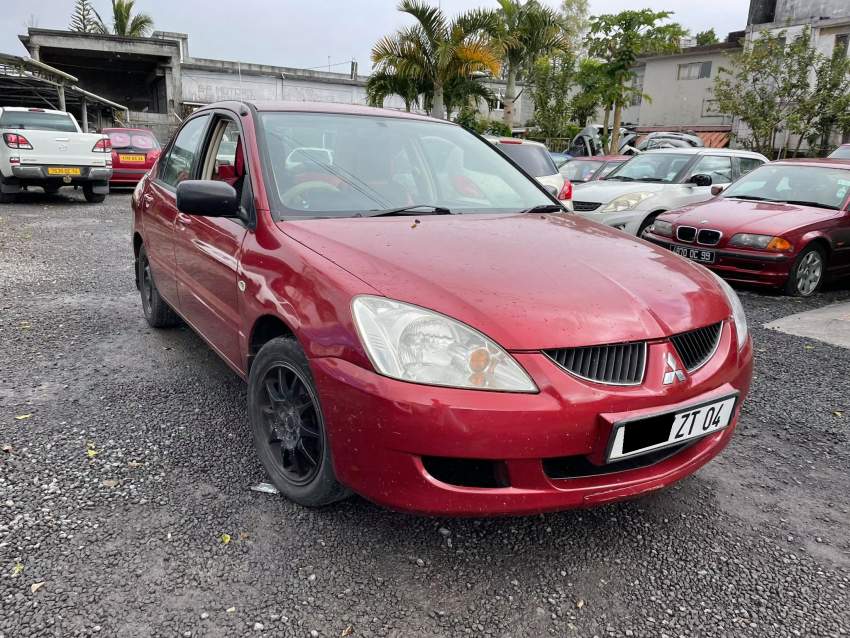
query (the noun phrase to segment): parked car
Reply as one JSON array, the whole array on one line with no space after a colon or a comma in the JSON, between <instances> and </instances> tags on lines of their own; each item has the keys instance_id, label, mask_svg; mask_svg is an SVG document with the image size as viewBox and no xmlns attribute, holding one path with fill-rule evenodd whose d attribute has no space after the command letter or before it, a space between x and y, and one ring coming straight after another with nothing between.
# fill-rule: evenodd
<instances>
[{"instance_id":1,"label":"parked car","mask_svg":"<svg viewBox=\"0 0 850 638\"><path fill-rule=\"evenodd\" d=\"M545 145L541 143L517 138L495 137L487 136L486 139L492 143L504 154L530 175L536 179L553 195L563 202L570 202L572 195L572 185L559 172Z\"/></svg>"},{"instance_id":2,"label":"parked car","mask_svg":"<svg viewBox=\"0 0 850 638\"><path fill-rule=\"evenodd\" d=\"M109 137L112 147L112 158L113 172L110 182L110 186L134 186L153 165L161 151L161 146L151 130L136 128L105 128L101 132Z\"/></svg>"},{"instance_id":3,"label":"parked car","mask_svg":"<svg viewBox=\"0 0 850 638\"><path fill-rule=\"evenodd\" d=\"M835 149L828 157L831 159L850 159L850 144L843 144Z\"/></svg>"},{"instance_id":4,"label":"parked car","mask_svg":"<svg viewBox=\"0 0 850 638\"><path fill-rule=\"evenodd\" d=\"M558 169L562 168L561 167L573 159L572 155L566 153L562 153L549 151L550 156Z\"/></svg>"},{"instance_id":5,"label":"parked car","mask_svg":"<svg viewBox=\"0 0 850 638\"><path fill-rule=\"evenodd\" d=\"M561 204L487 142L455 124L403 112L337 104L225 102L193 112L133 194L133 245L143 312L151 327L167 327L182 317L247 383L248 415L257 452L272 482L291 500L311 507L331 503L354 491L379 504L403 510L444 515L520 514L606 503L659 490L698 470L730 441L752 374L752 348L742 307L733 290L709 271L659 248L565 212ZM292 149L321 140L334 159L290 171L285 161ZM222 177L213 161L224 136L238 140L230 171ZM481 175L503 182L497 194L475 181Z\"/></svg>"},{"instance_id":6,"label":"parked car","mask_svg":"<svg viewBox=\"0 0 850 638\"><path fill-rule=\"evenodd\" d=\"M701 263L728 280L745 283L783 288L790 295L809 296L815 293L826 278L850 275L850 161L821 159L817 160L784 160L758 168L732 185L719 197L709 202L664 214L657 218L645 238Z\"/></svg>"},{"instance_id":7,"label":"parked car","mask_svg":"<svg viewBox=\"0 0 850 638\"><path fill-rule=\"evenodd\" d=\"M559 172L572 183L576 184L603 179L622 163L630 159L631 156L619 155L596 156L578 157L563 165L559 168Z\"/></svg>"},{"instance_id":8,"label":"parked car","mask_svg":"<svg viewBox=\"0 0 850 638\"><path fill-rule=\"evenodd\" d=\"M636 148L641 151L656 149L676 148L704 147L704 140L694 133L672 132L651 132L641 138L636 144Z\"/></svg>"},{"instance_id":9,"label":"parked car","mask_svg":"<svg viewBox=\"0 0 850 638\"><path fill-rule=\"evenodd\" d=\"M73 116L66 112L39 108L1 107L0 112L0 134L4 140L0 147L0 203L10 203L21 190L30 186L41 187L46 193L55 193L63 186L81 186L87 202L102 202L108 192L108 181L112 174L111 144L108 137L101 134L83 133Z\"/></svg>"},{"instance_id":10,"label":"parked car","mask_svg":"<svg viewBox=\"0 0 850 638\"><path fill-rule=\"evenodd\" d=\"M725 185L768 161L763 155L747 151L692 147L674 149L650 150L632 158L615 169L604 180L575 185L572 203L576 212L634 235L641 236L659 214L665 211L711 199L711 185Z\"/></svg>"}]
</instances>

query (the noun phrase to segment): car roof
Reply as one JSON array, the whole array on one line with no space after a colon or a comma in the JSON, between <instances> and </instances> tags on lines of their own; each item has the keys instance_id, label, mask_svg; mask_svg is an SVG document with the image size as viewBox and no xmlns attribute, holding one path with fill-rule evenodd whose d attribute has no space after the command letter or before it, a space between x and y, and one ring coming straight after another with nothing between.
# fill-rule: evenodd
<instances>
[{"instance_id":1,"label":"car roof","mask_svg":"<svg viewBox=\"0 0 850 638\"><path fill-rule=\"evenodd\" d=\"M22 107L6 106L4 107L0 107L0 110L6 111L21 112L25 112L29 111L34 112L41 112L55 114L59 114L66 115L68 112L64 111L49 109L45 109L38 107Z\"/></svg>"},{"instance_id":2,"label":"car roof","mask_svg":"<svg viewBox=\"0 0 850 638\"><path fill-rule=\"evenodd\" d=\"M573 161L601 161L605 162L614 161L624 161L629 159L633 156L623 155L597 155L595 156L578 156L573 158Z\"/></svg>"},{"instance_id":3,"label":"car roof","mask_svg":"<svg viewBox=\"0 0 850 638\"><path fill-rule=\"evenodd\" d=\"M701 154L724 155L749 157L761 159L766 159L763 155L750 151L736 149L703 147L691 147L689 148L674 148L654 149L646 150L641 154L662 154L666 153L671 154Z\"/></svg>"},{"instance_id":4,"label":"car roof","mask_svg":"<svg viewBox=\"0 0 850 638\"><path fill-rule=\"evenodd\" d=\"M387 117L425 121L437 122L457 127L455 123L405 111L351 104L320 102L262 101L222 101L203 106L198 111L216 108L228 108L232 110L239 110L242 106L247 106L261 112L295 112L369 116L378 117Z\"/></svg>"},{"instance_id":5,"label":"car roof","mask_svg":"<svg viewBox=\"0 0 850 638\"><path fill-rule=\"evenodd\" d=\"M800 165L819 166L829 168L850 169L850 159L826 158L789 158L772 162L770 164L789 165Z\"/></svg>"}]
</instances>

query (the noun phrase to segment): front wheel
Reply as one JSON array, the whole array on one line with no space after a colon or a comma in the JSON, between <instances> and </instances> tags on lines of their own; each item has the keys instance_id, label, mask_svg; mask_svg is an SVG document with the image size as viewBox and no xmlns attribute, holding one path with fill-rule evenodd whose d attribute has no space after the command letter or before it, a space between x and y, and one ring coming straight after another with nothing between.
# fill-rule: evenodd
<instances>
[{"instance_id":1,"label":"front wheel","mask_svg":"<svg viewBox=\"0 0 850 638\"><path fill-rule=\"evenodd\" d=\"M264 345L252 365L248 385L248 410L256 451L272 482L285 497L301 505L311 507L323 506L345 498L350 492L337 481L333 468L321 407L305 354L294 339L276 338Z\"/></svg>"},{"instance_id":2,"label":"front wheel","mask_svg":"<svg viewBox=\"0 0 850 638\"><path fill-rule=\"evenodd\" d=\"M785 286L785 294L804 297L812 296L820 287L824 278L826 262L824 254L819 246L809 246L800 253L792 266L790 274Z\"/></svg>"},{"instance_id":3,"label":"front wheel","mask_svg":"<svg viewBox=\"0 0 850 638\"><path fill-rule=\"evenodd\" d=\"M658 211L647 216L642 222L637 232L636 237L642 238L645 231L653 224L655 220L663 211Z\"/></svg>"},{"instance_id":4,"label":"front wheel","mask_svg":"<svg viewBox=\"0 0 850 638\"><path fill-rule=\"evenodd\" d=\"M83 187L84 196L87 202L92 203L100 203L104 201L106 197L106 195L102 193L96 193L93 189L93 185L89 184L84 184Z\"/></svg>"}]
</instances>

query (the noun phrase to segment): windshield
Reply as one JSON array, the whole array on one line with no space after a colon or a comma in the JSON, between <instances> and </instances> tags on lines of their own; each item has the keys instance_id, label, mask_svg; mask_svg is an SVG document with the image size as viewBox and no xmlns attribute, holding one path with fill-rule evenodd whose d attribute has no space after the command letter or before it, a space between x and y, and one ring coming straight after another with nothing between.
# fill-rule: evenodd
<instances>
[{"instance_id":1,"label":"windshield","mask_svg":"<svg viewBox=\"0 0 850 638\"><path fill-rule=\"evenodd\" d=\"M75 123L67 113L51 113L36 111L17 111L5 110L0 118L0 128L12 129L40 130L66 132L78 132Z\"/></svg>"},{"instance_id":2,"label":"windshield","mask_svg":"<svg viewBox=\"0 0 850 638\"><path fill-rule=\"evenodd\" d=\"M573 160L562 166L559 170L562 175L572 182L584 182L589 180L593 175L605 162L599 161Z\"/></svg>"},{"instance_id":3,"label":"windshield","mask_svg":"<svg viewBox=\"0 0 850 638\"><path fill-rule=\"evenodd\" d=\"M259 116L272 186L269 190L276 210L286 217L336 217L366 215L370 212L410 206L435 206L449 209L453 213L492 212L514 212L540 205L552 204L552 200L533 182L519 172L487 143L456 125L392 117L288 112L264 112Z\"/></svg>"},{"instance_id":4,"label":"windshield","mask_svg":"<svg viewBox=\"0 0 850 638\"><path fill-rule=\"evenodd\" d=\"M134 149L147 150L158 149L159 145L156 139L149 133L137 131L110 131L106 133L110 139L113 149Z\"/></svg>"},{"instance_id":5,"label":"windshield","mask_svg":"<svg viewBox=\"0 0 850 638\"><path fill-rule=\"evenodd\" d=\"M515 162L528 173L535 177L549 176L557 174L558 170L548 152L544 147L533 144L527 144L506 142L495 142L498 148Z\"/></svg>"},{"instance_id":6,"label":"windshield","mask_svg":"<svg viewBox=\"0 0 850 638\"><path fill-rule=\"evenodd\" d=\"M796 203L830 209L840 209L846 199L850 185L850 170L816 166L794 165L765 165L747 174L732 185L723 193L722 197L762 201Z\"/></svg>"},{"instance_id":7,"label":"windshield","mask_svg":"<svg viewBox=\"0 0 850 638\"><path fill-rule=\"evenodd\" d=\"M606 179L616 181L638 181L672 183L694 156L685 154L661 153L648 153L639 155L627 161L611 173Z\"/></svg>"},{"instance_id":8,"label":"windshield","mask_svg":"<svg viewBox=\"0 0 850 638\"><path fill-rule=\"evenodd\" d=\"M829 155L829 158L836 159L850 159L850 145L844 145L839 147Z\"/></svg>"}]
</instances>

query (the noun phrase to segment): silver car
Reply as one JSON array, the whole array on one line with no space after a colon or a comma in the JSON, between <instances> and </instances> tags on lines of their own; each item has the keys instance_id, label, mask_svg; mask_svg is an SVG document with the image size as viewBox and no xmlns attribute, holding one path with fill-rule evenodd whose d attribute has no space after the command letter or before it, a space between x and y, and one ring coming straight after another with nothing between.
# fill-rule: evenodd
<instances>
[{"instance_id":1,"label":"silver car","mask_svg":"<svg viewBox=\"0 0 850 638\"><path fill-rule=\"evenodd\" d=\"M551 157L547 148L543 143L515 138L487 136L486 139L545 187L553 196L557 197L568 210L572 210L571 204L572 186L559 171Z\"/></svg>"}]
</instances>

